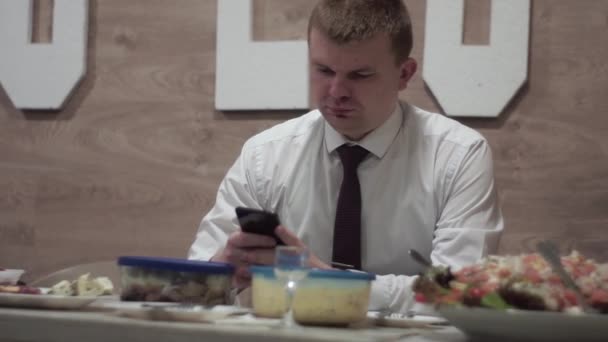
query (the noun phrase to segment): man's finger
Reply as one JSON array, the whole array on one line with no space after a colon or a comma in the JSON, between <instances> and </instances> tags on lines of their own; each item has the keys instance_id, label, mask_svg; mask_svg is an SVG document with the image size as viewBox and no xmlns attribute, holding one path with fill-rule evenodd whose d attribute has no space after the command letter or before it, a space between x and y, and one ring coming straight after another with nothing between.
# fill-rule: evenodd
<instances>
[{"instance_id":1,"label":"man's finger","mask_svg":"<svg viewBox=\"0 0 608 342\"><path fill-rule=\"evenodd\" d=\"M248 256L247 261L252 264L261 265L270 265L274 264L275 250L273 249L252 249L248 251Z\"/></svg>"},{"instance_id":2,"label":"man's finger","mask_svg":"<svg viewBox=\"0 0 608 342\"><path fill-rule=\"evenodd\" d=\"M251 274L249 270L249 266L238 266L235 271L235 275L241 278L251 278Z\"/></svg>"},{"instance_id":3,"label":"man's finger","mask_svg":"<svg viewBox=\"0 0 608 342\"><path fill-rule=\"evenodd\" d=\"M250 248L254 247L265 248L263 247L270 248L276 246L276 241L274 238L258 234L248 233L239 231L231 234L228 240L228 244L235 247L242 248Z\"/></svg>"},{"instance_id":4,"label":"man's finger","mask_svg":"<svg viewBox=\"0 0 608 342\"><path fill-rule=\"evenodd\" d=\"M243 249L230 246L228 247L230 248L226 248L223 253L225 258L227 262L238 266L239 265L248 264L249 252Z\"/></svg>"},{"instance_id":5,"label":"man's finger","mask_svg":"<svg viewBox=\"0 0 608 342\"><path fill-rule=\"evenodd\" d=\"M281 225L275 229L275 233L286 245L291 246L306 247L303 243L295 234L290 231L285 227Z\"/></svg>"},{"instance_id":6,"label":"man's finger","mask_svg":"<svg viewBox=\"0 0 608 342\"><path fill-rule=\"evenodd\" d=\"M251 282L251 274L248 268L249 267L245 267L241 266L236 268L233 280L234 282L234 286L237 288L241 289L250 286Z\"/></svg>"},{"instance_id":7,"label":"man's finger","mask_svg":"<svg viewBox=\"0 0 608 342\"><path fill-rule=\"evenodd\" d=\"M295 246L304 248L308 248L296 235L283 226L278 226L275 231L275 233L286 245L291 246ZM311 253L309 255L309 263L311 267L323 269L331 269L331 267L323 262L317 257Z\"/></svg>"}]
</instances>

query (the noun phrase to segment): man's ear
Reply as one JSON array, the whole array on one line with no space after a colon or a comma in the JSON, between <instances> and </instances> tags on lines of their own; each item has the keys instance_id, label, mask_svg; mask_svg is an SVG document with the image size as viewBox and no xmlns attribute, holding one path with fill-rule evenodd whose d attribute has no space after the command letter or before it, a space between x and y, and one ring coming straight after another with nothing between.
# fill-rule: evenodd
<instances>
[{"instance_id":1,"label":"man's ear","mask_svg":"<svg viewBox=\"0 0 608 342\"><path fill-rule=\"evenodd\" d=\"M399 83L399 91L406 89L408 83L417 70L417 64L416 60L412 58L408 58L400 65L399 70L400 74Z\"/></svg>"}]
</instances>

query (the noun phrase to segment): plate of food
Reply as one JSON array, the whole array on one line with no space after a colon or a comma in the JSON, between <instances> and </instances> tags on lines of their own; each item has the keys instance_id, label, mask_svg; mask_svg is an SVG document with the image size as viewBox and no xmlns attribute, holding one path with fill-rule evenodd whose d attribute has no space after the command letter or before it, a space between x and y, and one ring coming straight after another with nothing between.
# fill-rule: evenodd
<instances>
[{"instance_id":1,"label":"plate of food","mask_svg":"<svg viewBox=\"0 0 608 342\"><path fill-rule=\"evenodd\" d=\"M586 302L593 308L596 313L584 313L573 290L564 285L560 277L554 273L550 266L540 255L535 253L512 256L490 256L475 264L453 271L449 268L440 266L430 268L415 281L413 288L417 301L436 305L437 309L449 322L469 335L483 340L488 339L543 341L543 340L562 341L582 340L589 341L605 341L608 334L608 264L600 264L574 251L569 255L561 257L562 264L581 291Z\"/></svg>"},{"instance_id":2,"label":"plate of food","mask_svg":"<svg viewBox=\"0 0 608 342\"><path fill-rule=\"evenodd\" d=\"M0 292L0 307L38 308L63 310L70 309L79 309L89 304L97 299L97 297L91 296L69 296L45 294L32 294Z\"/></svg>"},{"instance_id":3,"label":"plate of food","mask_svg":"<svg viewBox=\"0 0 608 342\"><path fill-rule=\"evenodd\" d=\"M49 288L35 287L24 285L0 285L0 307L36 308L66 310L69 309L78 309L82 308L96 300L101 296L108 295L112 293L113 286L110 280L104 277L90 278L88 274L84 274L73 281L63 280Z\"/></svg>"},{"instance_id":4,"label":"plate of food","mask_svg":"<svg viewBox=\"0 0 608 342\"><path fill-rule=\"evenodd\" d=\"M433 316L412 314L411 315L399 313L388 313L380 311L368 311L367 316L374 324L381 326L409 328L428 328L442 326L448 324L444 317Z\"/></svg>"},{"instance_id":5,"label":"plate of food","mask_svg":"<svg viewBox=\"0 0 608 342\"><path fill-rule=\"evenodd\" d=\"M235 317L245 315L251 312L251 309L227 305L220 305L208 306L195 304L181 303L157 302L110 302L105 305L105 308L111 308L115 310L115 314L126 317L150 320L167 321L202 322L208 323L213 322L231 317Z\"/></svg>"},{"instance_id":6,"label":"plate of food","mask_svg":"<svg viewBox=\"0 0 608 342\"><path fill-rule=\"evenodd\" d=\"M606 341L608 334L608 315L563 313L546 311L536 311L513 309L500 310L478 307L454 306L443 306L438 310L449 322L473 338L480 341Z\"/></svg>"}]
</instances>

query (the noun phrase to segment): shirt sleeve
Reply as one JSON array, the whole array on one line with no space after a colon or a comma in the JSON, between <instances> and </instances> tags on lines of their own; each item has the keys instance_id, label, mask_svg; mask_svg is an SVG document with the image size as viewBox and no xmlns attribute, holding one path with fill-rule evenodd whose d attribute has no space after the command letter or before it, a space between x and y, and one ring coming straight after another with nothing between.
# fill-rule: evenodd
<instances>
[{"instance_id":1,"label":"shirt sleeve","mask_svg":"<svg viewBox=\"0 0 608 342\"><path fill-rule=\"evenodd\" d=\"M368 310L373 311L377 311L388 310L392 312L405 313L411 310L417 314L437 316L438 314L432 305L417 303L414 299L414 294L411 289L414 282L418 276L392 275L380 275L372 282L372 286Z\"/></svg>"},{"instance_id":2,"label":"shirt sleeve","mask_svg":"<svg viewBox=\"0 0 608 342\"><path fill-rule=\"evenodd\" d=\"M383 310L388 309L394 312L406 312L411 306L413 302L412 298L411 287L415 278L414 276L392 275L379 275L372 283L372 287L368 309L371 310Z\"/></svg>"},{"instance_id":3,"label":"shirt sleeve","mask_svg":"<svg viewBox=\"0 0 608 342\"><path fill-rule=\"evenodd\" d=\"M492 154L489 146L485 140L481 139L470 147L461 149L452 153L445 175L445 182L441 191L443 208L437 221L433 242L431 257L434 264L440 264L457 268L473 263L481 259L485 255L496 252L499 240L504 224L498 201L498 197L494 180Z\"/></svg>"},{"instance_id":4,"label":"shirt sleeve","mask_svg":"<svg viewBox=\"0 0 608 342\"><path fill-rule=\"evenodd\" d=\"M451 151L446 169L444 182L438 193L443 202L443 209L440 213L436 226L431 257L433 263L450 266L456 269L462 266L476 262L485 255L496 251L500 235L503 229L503 221L498 202L494 181L491 150L484 139L469 147L461 147ZM415 302L412 285L417 276L395 275L379 275L373 283L369 307L370 310L387 310L404 313L409 310L430 315L437 314L431 306Z\"/></svg>"},{"instance_id":5,"label":"shirt sleeve","mask_svg":"<svg viewBox=\"0 0 608 342\"><path fill-rule=\"evenodd\" d=\"M202 220L200 224L194 241L189 251L188 256L189 259L203 260L208 260L221 248L225 245L229 235L239 229L235 212L235 207L240 206L261 209L259 203L253 184L255 184L255 175L252 173L256 170L247 166L253 164L253 155L245 144L241 154L227 173L220 185L214 206Z\"/></svg>"}]
</instances>

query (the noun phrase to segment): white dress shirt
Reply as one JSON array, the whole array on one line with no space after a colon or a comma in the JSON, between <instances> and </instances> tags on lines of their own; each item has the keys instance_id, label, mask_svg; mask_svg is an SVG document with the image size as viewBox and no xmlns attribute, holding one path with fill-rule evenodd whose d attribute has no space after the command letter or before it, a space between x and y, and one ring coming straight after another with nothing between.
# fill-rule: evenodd
<instances>
[{"instance_id":1,"label":"white dress shirt","mask_svg":"<svg viewBox=\"0 0 608 342\"><path fill-rule=\"evenodd\" d=\"M411 282L422 269L407 254L411 247L430 257L435 264L451 265L456 268L476 261L489 252L495 251L503 225L494 182L491 150L485 139L477 132L451 119L399 102L394 112L385 123L358 142L349 142L329 125L317 110L275 126L252 137L244 144L241 154L221 183L214 206L203 219L189 254L190 259L208 260L225 244L229 234L239 229L234 210L238 206L258 208L278 213L282 224L297 234L317 257L329 264L331 260L337 199L343 175L342 167L336 148L345 143L355 143L371 151L358 169L362 198L361 229L361 246L362 269L379 275L372 285L370 309L389 309L395 311L406 311L412 304Z\"/></svg>"}]
</instances>

